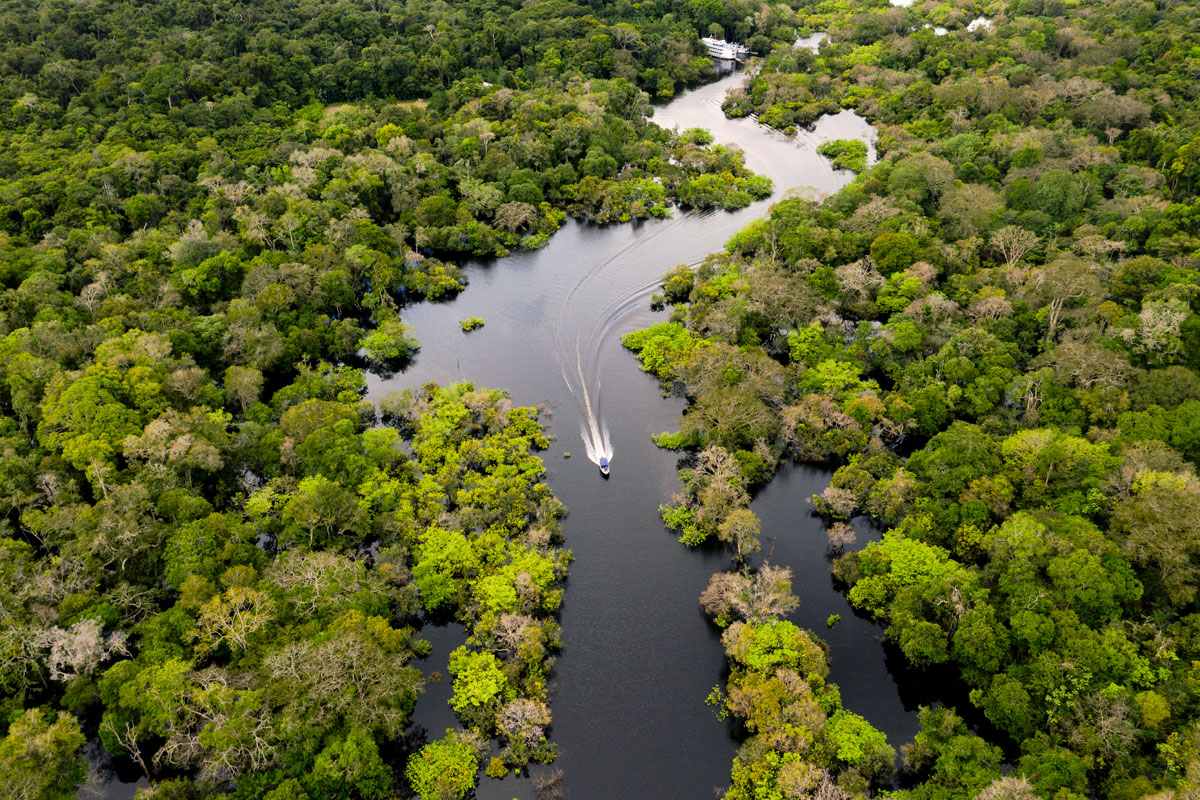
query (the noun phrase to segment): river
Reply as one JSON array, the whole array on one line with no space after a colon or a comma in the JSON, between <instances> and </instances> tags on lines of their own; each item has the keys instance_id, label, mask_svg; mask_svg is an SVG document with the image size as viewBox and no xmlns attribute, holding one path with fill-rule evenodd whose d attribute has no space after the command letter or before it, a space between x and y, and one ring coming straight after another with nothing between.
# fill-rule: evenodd
<instances>
[{"instance_id":1,"label":"river","mask_svg":"<svg viewBox=\"0 0 1200 800\"><path fill-rule=\"evenodd\" d=\"M670 219L601 227L570 221L539 251L465 265L471 285L451 302L417 304L402 313L421 342L421 351L406 372L385 379L369 376L369 399L433 381L443 384L465 380L509 390L518 405L542 404L555 441L544 455L553 492L569 507L564 536L574 554L561 615L564 647L551 675L552 740L559 745L566 796L572 800L704 800L726 785L737 743L732 728L717 721L703 699L725 676L719 633L702 615L697 599L712 573L732 567L728 555L714 550L687 551L661 524L657 508L678 489L675 454L655 448L649 435L676 428L683 401L662 397L657 384L620 345L621 334L665 319L648 308L662 274L678 263L697 264L789 191L825 197L853 178L815 153L817 143L832 138L874 138L870 124L850 111L828 117L790 139L748 120L727 120L719 108L727 90L744 79L735 73L656 108L653 120L666 127L705 127L719 142L743 149L748 167L774 180L774 196L740 211L677 213ZM809 514L808 498L828 485L828 470L787 466L753 503L763 523L764 556L794 569L801 606L792 618L831 644L832 680L839 684L846 707L868 718L898 747L916 732L915 697L897 685L879 627L854 615L831 581L822 525ZM412 739L436 738L457 722L447 705L451 681L432 682L417 704ZM606 481L587 457L580 432L589 418L584 388L597 424L606 426L612 448L612 475ZM447 654L463 640L460 625L424 628L435 652L421 664L423 671L445 673ZM531 800L535 792L527 779L494 780L481 776L478 800ZM111 800L132 796L133 785L112 782L103 791ZM459 321L473 315L485 318L485 327L464 335ZM835 612L842 622L828 631L824 622ZM860 545L872 532L859 525Z\"/></svg>"},{"instance_id":2,"label":"river","mask_svg":"<svg viewBox=\"0 0 1200 800\"><path fill-rule=\"evenodd\" d=\"M774 180L774 197L737 212L677 213L670 219L601 227L570 221L542 250L466 265L471 285L450 303L416 305L403 313L423 345L413 365L399 376L370 382L370 398L433 380L443 384L462 380L508 389L518 404L543 404L555 439L545 456L551 487L569 509L564 535L574 555L561 616L564 647L552 675L553 741L558 742L567 798L578 800L629 798L700 800L726 784L736 743L727 725L717 722L703 699L723 678L723 658L717 630L703 617L697 599L712 573L732 566L727 555L714 551L689 552L662 526L656 509L678 489L675 456L652 445L650 434L676 428L683 402L662 397L656 383L619 344L621 334L665 319L648 308L663 273L680 262L696 265L790 190L824 197L853 178L815 153L816 144L829 138L874 138L869 123L849 111L823 119L791 140L748 119L726 120L719 103L744 76L735 74L682 95L655 110L654 121L666 127L705 127L717 141L743 149L748 167ZM764 523L764 554L774 548L773 562L792 564L802 605L794 618L831 644L833 678L841 687L847 708L867 716L898 746L917 730L912 698L902 697L891 674L879 627L854 616L831 582L822 525L808 514L808 497L828 485L828 471L797 467L785 469L753 504ZM580 430L588 416L584 387L596 419L606 425L613 451L611 479L604 480L586 456ZM451 687L443 680L419 700L415 721L436 737L455 722L445 703ZM532 797L527 781L483 779L476 795L482 800ZM461 638L460 628L425 629L436 649L424 669L444 671L446 654ZM471 315L484 317L485 327L463 335L458 322ZM837 612L843 620L827 631L825 619Z\"/></svg>"}]
</instances>

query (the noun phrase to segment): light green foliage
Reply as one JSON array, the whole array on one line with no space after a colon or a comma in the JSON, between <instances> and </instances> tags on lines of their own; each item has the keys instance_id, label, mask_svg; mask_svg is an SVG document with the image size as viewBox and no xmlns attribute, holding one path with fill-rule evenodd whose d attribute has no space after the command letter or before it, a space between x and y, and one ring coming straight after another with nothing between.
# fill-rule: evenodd
<instances>
[{"instance_id":1,"label":"light green foliage","mask_svg":"<svg viewBox=\"0 0 1200 800\"><path fill-rule=\"evenodd\" d=\"M664 380L671 380L686 363L700 342L690 331L676 323L667 322L658 324L648 329L632 332L622 336L622 344L637 355L644 370Z\"/></svg>"},{"instance_id":2,"label":"light green foliage","mask_svg":"<svg viewBox=\"0 0 1200 800\"><path fill-rule=\"evenodd\" d=\"M413 570L413 577L418 587L423 605L430 611L454 600L462 588L462 582L477 571L480 565L479 557L463 533L431 527L421 534L418 558Z\"/></svg>"},{"instance_id":3,"label":"light green foliage","mask_svg":"<svg viewBox=\"0 0 1200 800\"><path fill-rule=\"evenodd\" d=\"M468 333L484 325L484 321L482 318L475 316L470 316L461 321L460 326L464 333Z\"/></svg>"},{"instance_id":4,"label":"light green foliage","mask_svg":"<svg viewBox=\"0 0 1200 800\"><path fill-rule=\"evenodd\" d=\"M803 363L810 367L816 367L819 363L828 359L838 353L838 348L826 338L823 326L818 322L814 322L789 334L788 339L789 356L793 362Z\"/></svg>"},{"instance_id":5,"label":"light green foliage","mask_svg":"<svg viewBox=\"0 0 1200 800\"><path fill-rule=\"evenodd\" d=\"M855 139L835 139L823 142L817 148L818 153L830 159L835 167L850 170L854 172L861 172L866 169L867 164L868 148L865 142Z\"/></svg>"},{"instance_id":6,"label":"light green foliage","mask_svg":"<svg viewBox=\"0 0 1200 800\"><path fill-rule=\"evenodd\" d=\"M1088 490L1097 488L1102 477L1111 471L1117 462L1109 456L1107 446L1047 429L1023 430L1001 443L1001 454L1012 482L1019 487L1025 503L1031 506L1041 505L1054 498L1061 498L1073 494L1085 494Z\"/></svg>"},{"instance_id":7,"label":"light green foliage","mask_svg":"<svg viewBox=\"0 0 1200 800\"><path fill-rule=\"evenodd\" d=\"M477 782L478 758L473 749L466 743L447 737L424 746L407 764L406 775L412 788L422 800L460 800L472 790Z\"/></svg>"},{"instance_id":8,"label":"light green foliage","mask_svg":"<svg viewBox=\"0 0 1200 800\"><path fill-rule=\"evenodd\" d=\"M958 575L960 568L949 559L949 554L943 549L890 532L885 534L882 541L869 543L856 557L862 576L850 590L849 598L855 606L876 616L882 616L899 590L909 586L927 585L933 582Z\"/></svg>"},{"instance_id":9,"label":"light green foliage","mask_svg":"<svg viewBox=\"0 0 1200 800\"><path fill-rule=\"evenodd\" d=\"M482 579L477 583L474 594L486 612L515 611L520 603L516 588L509 578L503 575L495 574Z\"/></svg>"},{"instance_id":10,"label":"light green foliage","mask_svg":"<svg viewBox=\"0 0 1200 800\"><path fill-rule=\"evenodd\" d=\"M460 712L501 703L511 698L512 690L496 656L486 652L471 652L461 646L450 655L449 670L454 677L454 693L450 701L453 708Z\"/></svg>"},{"instance_id":11,"label":"light green foliage","mask_svg":"<svg viewBox=\"0 0 1200 800\"><path fill-rule=\"evenodd\" d=\"M139 432L143 415L125 403L127 386L116 369L105 366L95 366L78 380L68 383L64 374L48 388L48 400L43 409L39 435L44 446L60 451L65 459L80 472L84 473L97 489L103 491L108 477L114 468L113 460L126 436Z\"/></svg>"},{"instance_id":12,"label":"light green foliage","mask_svg":"<svg viewBox=\"0 0 1200 800\"><path fill-rule=\"evenodd\" d=\"M412 335L412 328L394 317L380 323L376 329L360 340L359 344L368 359L382 363L393 361L410 356L419 349L419 343Z\"/></svg>"},{"instance_id":13,"label":"light green foliage","mask_svg":"<svg viewBox=\"0 0 1200 800\"><path fill-rule=\"evenodd\" d=\"M679 533L681 542L688 546L694 546L700 544L707 539L710 534L708 530L699 526L696 521L696 508L684 505L664 505L659 508L664 524L670 529Z\"/></svg>"},{"instance_id":14,"label":"light green foliage","mask_svg":"<svg viewBox=\"0 0 1200 800\"><path fill-rule=\"evenodd\" d=\"M771 621L763 623L733 623L723 635L726 651L733 659L754 671L770 673L782 667L797 670L811 681L820 683L828 672L824 655L809 635L788 621Z\"/></svg>"},{"instance_id":15,"label":"light green foliage","mask_svg":"<svg viewBox=\"0 0 1200 800\"><path fill-rule=\"evenodd\" d=\"M694 438L682 432L677 432L665 431L651 436L652 441L659 447L669 450L681 450L694 445Z\"/></svg>"},{"instance_id":16,"label":"light green foliage","mask_svg":"<svg viewBox=\"0 0 1200 800\"><path fill-rule=\"evenodd\" d=\"M799 390L805 393L814 393L829 394L835 397L843 398L855 395L864 391L878 391L878 386L872 383L864 383L861 378L862 368L854 363L831 359L827 359L819 362L806 371L800 381Z\"/></svg>"},{"instance_id":17,"label":"light green foliage","mask_svg":"<svg viewBox=\"0 0 1200 800\"><path fill-rule=\"evenodd\" d=\"M802 768L806 766L797 753L782 754L769 750L761 760L744 759L740 757L734 759L731 777L732 784L729 789L723 796L724 800L783 800L786 796L780 786L780 773L791 768Z\"/></svg>"},{"instance_id":18,"label":"light green foliage","mask_svg":"<svg viewBox=\"0 0 1200 800\"><path fill-rule=\"evenodd\" d=\"M891 751L887 744L885 735L860 716L844 710L840 710L830 716L826 733L838 759L852 765L859 765L876 756L879 751Z\"/></svg>"}]
</instances>

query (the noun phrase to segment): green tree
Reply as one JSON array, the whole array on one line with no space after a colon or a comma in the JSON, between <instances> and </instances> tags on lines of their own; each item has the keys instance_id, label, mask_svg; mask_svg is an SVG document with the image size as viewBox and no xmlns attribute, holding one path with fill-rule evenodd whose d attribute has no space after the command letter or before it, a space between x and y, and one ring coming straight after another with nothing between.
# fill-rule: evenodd
<instances>
[{"instance_id":1,"label":"green tree","mask_svg":"<svg viewBox=\"0 0 1200 800\"><path fill-rule=\"evenodd\" d=\"M0 790L5 796L19 800L68 800L75 797L80 785L86 776L86 762L80 752L85 740L77 720L69 714L62 713L51 723L39 709L29 709L11 724L5 737L0 743Z\"/></svg>"},{"instance_id":2,"label":"green tree","mask_svg":"<svg viewBox=\"0 0 1200 800\"><path fill-rule=\"evenodd\" d=\"M478 779L479 759L472 746L451 735L424 746L410 759L406 768L406 775L412 788L422 800L462 800L474 787Z\"/></svg>"},{"instance_id":3,"label":"green tree","mask_svg":"<svg viewBox=\"0 0 1200 800\"><path fill-rule=\"evenodd\" d=\"M306 780L308 791L313 796L346 800L361 798L365 800L384 800L393 796L392 783L392 770L381 760L375 740L362 729L352 728L343 738L339 737L325 746L315 759L311 773Z\"/></svg>"},{"instance_id":4,"label":"green tree","mask_svg":"<svg viewBox=\"0 0 1200 800\"><path fill-rule=\"evenodd\" d=\"M855 768L870 784L879 785L889 781L894 768L895 752L887 743L885 735L860 716L840 709L830 716L826 733L837 759Z\"/></svg>"}]
</instances>

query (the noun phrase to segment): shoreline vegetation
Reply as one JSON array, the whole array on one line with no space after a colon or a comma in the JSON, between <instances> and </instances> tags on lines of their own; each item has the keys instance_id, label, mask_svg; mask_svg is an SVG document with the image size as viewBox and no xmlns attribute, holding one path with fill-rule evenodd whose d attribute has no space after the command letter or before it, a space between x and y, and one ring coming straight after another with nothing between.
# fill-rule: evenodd
<instances>
[{"instance_id":1,"label":"shoreline vegetation","mask_svg":"<svg viewBox=\"0 0 1200 800\"><path fill-rule=\"evenodd\" d=\"M857 180L820 204L786 198L693 272L682 266L664 276L659 302L672 307L669 321L627 335L623 341L664 388L688 399L680 429L653 437L660 446L682 451L681 491L661 508L664 522L689 547L715 539L729 549L739 570L714 576L700 603L724 630L730 677L708 700L745 727L726 799L866 797L893 788L891 750L880 733L841 711L813 638L783 619L794 604L787 567L751 564L760 533L749 499L786 458L836 466L830 487L811 500L828 531L835 572L855 609L879 621L910 665L957 676L967 706L923 708L916 741L904 745L900 787L888 795L909 800L944 798L1184 798L1200 781L1196 666L1200 543L1200 240L1194 223L1197 92L1180 70L1198 49L1195 6L1022 0L903 8L874 4L810 4L812 28L830 32L817 52L781 44L761 55L743 89L731 91L724 110L785 130L840 107L852 107L878 126L880 163L851 165ZM885 533L857 551L849 521L863 514ZM847 150L829 142L822 151L837 163ZM992 24L963 25L983 12Z\"/></svg>"},{"instance_id":2,"label":"shoreline vegetation","mask_svg":"<svg viewBox=\"0 0 1200 800\"><path fill-rule=\"evenodd\" d=\"M494 778L554 759L546 681L560 640L556 615L570 554L561 547L561 506L542 482L545 438L533 409L514 408L503 393L460 384L364 403L365 372L401 370L421 345L400 317L407 303L452 297L466 282L454 260L541 247L569 215L601 224L670 215L672 207L739 209L771 193L770 181L746 171L741 153L714 144L705 131L667 132L650 121L650 100L717 76L696 33L720 22L708 8L677 15L665 1L636 13L574 6L513 8L503 2L350 6L325 0L254 6L103 0L84 6L41 0L0 6L0 432L4 511L0 631L0 795L59 800L96 781L81 746L151 779L139 798L295 800L467 796L483 773ZM424 680L411 661L429 651L414 626L451 615L467 625L468 641L450 656L451 704L462 726L424 743L402 736ZM782 11L750 26L756 32L794 26L795 14ZM561 777L551 771L538 780L541 793L561 791Z\"/></svg>"},{"instance_id":3,"label":"shoreline vegetation","mask_svg":"<svg viewBox=\"0 0 1200 800\"><path fill-rule=\"evenodd\" d=\"M741 209L772 188L702 130L666 132L649 120L650 102L716 76L698 37L736 39L760 55L752 76L722 107L789 133L846 107L878 126L879 164L845 142L824 146L833 163L861 174L822 204L786 198L699 267L663 277L670 320L625 338L646 369L690 401L679 430L655 438L685 455L681 492L663 506L664 523L689 547L714 539L731 549L736 569L714 575L700 602L721 629L730 675L708 702L743 727L726 800L850 800L891 791L896 749L863 718L842 708L819 638L785 620L795 603L787 567L752 563L761 533L748 501L785 457L837 466L830 488L814 498L852 606L880 621L910 664L957 674L972 708L925 708L916 740L902 744L904 800L1176 800L1200 786L1200 479L1200 299L1196 69L1200 10L1185 2L1042 0L893 7L878 1L569 3L232 3L10 1L0 11L0 477L4 507L0 568L0 789L19 798L66 800L90 780L82 746L90 739L153 779L142 800L466 798L478 781L553 760L546 678L560 641L556 612L570 556L561 543L562 507L542 481L545 436L534 409L514 408L503 391L432 386L365 404L363 370L399 370L420 346L400 317L405 303L451 297L465 282L453 259L541 247L570 214L602 224L670 214L670 207ZM424 679L410 662L429 651L414 625L442 614L464 622L469 640L449 658L458 728L424 743L401 740ZM864 514L888 532L856 551L848 520ZM793 42L812 29L829 32L814 52Z\"/></svg>"}]
</instances>

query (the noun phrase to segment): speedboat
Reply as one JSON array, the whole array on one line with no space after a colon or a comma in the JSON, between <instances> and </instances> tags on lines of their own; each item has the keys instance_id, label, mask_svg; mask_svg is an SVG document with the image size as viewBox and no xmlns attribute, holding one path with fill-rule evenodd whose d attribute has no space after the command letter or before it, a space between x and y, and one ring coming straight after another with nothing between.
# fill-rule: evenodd
<instances>
[{"instance_id":1,"label":"speedboat","mask_svg":"<svg viewBox=\"0 0 1200 800\"><path fill-rule=\"evenodd\" d=\"M605 457L601 457L599 460L599 468L602 475L607 476L610 474L609 460Z\"/></svg>"}]
</instances>

